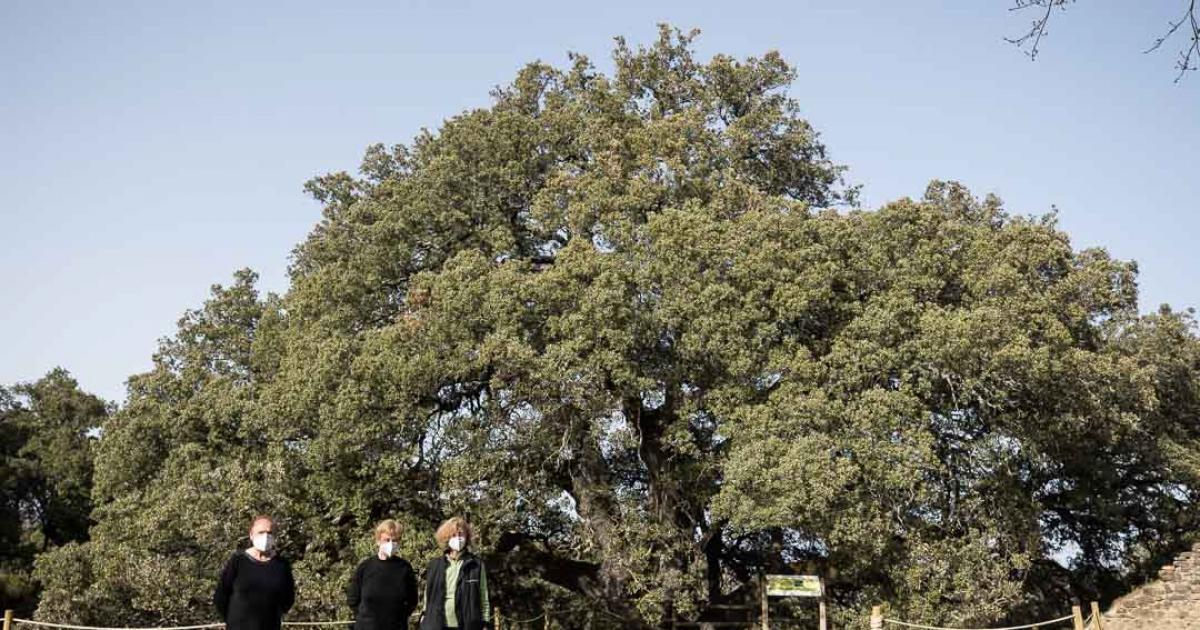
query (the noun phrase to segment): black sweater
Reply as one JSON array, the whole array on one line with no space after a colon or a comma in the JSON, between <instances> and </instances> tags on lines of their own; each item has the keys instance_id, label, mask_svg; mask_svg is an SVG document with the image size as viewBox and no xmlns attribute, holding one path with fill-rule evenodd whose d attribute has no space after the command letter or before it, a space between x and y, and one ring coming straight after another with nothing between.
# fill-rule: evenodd
<instances>
[{"instance_id":1,"label":"black sweater","mask_svg":"<svg viewBox=\"0 0 1200 630\"><path fill-rule=\"evenodd\" d=\"M244 551L239 551L229 558L222 569L214 596L214 603L228 630L279 630L282 617L294 604L295 588L290 564L281 558L272 557L266 561L259 561L252 558Z\"/></svg>"},{"instance_id":2,"label":"black sweater","mask_svg":"<svg viewBox=\"0 0 1200 630\"><path fill-rule=\"evenodd\" d=\"M415 572L408 561L394 557L383 561L375 555L362 561L355 570L347 591L348 603L355 619L354 630L407 630L409 618L417 604L417 596Z\"/></svg>"}]
</instances>

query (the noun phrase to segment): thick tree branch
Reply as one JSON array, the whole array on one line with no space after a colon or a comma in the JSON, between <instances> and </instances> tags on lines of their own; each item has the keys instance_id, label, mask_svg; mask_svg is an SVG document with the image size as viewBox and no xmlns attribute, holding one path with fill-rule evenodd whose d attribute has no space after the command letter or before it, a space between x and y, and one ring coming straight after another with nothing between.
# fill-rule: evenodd
<instances>
[{"instance_id":1,"label":"thick tree branch","mask_svg":"<svg viewBox=\"0 0 1200 630\"><path fill-rule=\"evenodd\" d=\"M594 603L599 611L621 620L625 627L638 629L651 628L640 621L637 612L612 589L612 585L605 581L601 564L562 557L545 547L544 543L520 532L507 532L502 534L493 552L484 558L490 566L497 567L510 576L535 577L578 594Z\"/></svg>"}]
</instances>

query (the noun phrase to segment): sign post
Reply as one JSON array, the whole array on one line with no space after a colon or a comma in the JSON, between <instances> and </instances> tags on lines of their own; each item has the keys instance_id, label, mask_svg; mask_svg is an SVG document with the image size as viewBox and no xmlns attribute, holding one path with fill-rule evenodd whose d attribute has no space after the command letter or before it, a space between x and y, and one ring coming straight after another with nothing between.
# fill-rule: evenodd
<instances>
[{"instance_id":1,"label":"sign post","mask_svg":"<svg viewBox=\"0 0 1200 630\"><path fill-rule=\"evenodd\" d=\"M1104 630L1103 618L1097 601L1092 601L1090 604L1091 612L1094 622L1096 630Z\"/></svg>"},{"instance_id":2,"label":"sign post","mask_svg":"<svg viewBox=\"0 0 1200 630\"><path fill-rule=\"evenodd\" d=\"M769 630L768 609L768 581L766 577L762 577L760 580L761 606L761 630Z\"/></svg>"},{"instance_id":3,"label":"sign post","mask_svg":"<svg viewBox=\"0 0 1200 630\"><path fill-rule=\"evenodd\" d=\"M826 613L826 603L824 595L824 585L822 579L821 588L822 594L818 602L819 610L819 630L827 630Z\"/></svg>"},{"instance_id":4,"label":"sign post","mask_svg":"<svg viewBox=\"0 0 1200 630\"><path fill-rule=\"evenodd\" d=\"M763 612L762 616L764 630L767 626L767 597L799 597L818 598L819 616L819 630L827 630L826 621L826 606L823 580L820 576L808 575L766 575L763 591Z\"/></svg>"}]
</instances>

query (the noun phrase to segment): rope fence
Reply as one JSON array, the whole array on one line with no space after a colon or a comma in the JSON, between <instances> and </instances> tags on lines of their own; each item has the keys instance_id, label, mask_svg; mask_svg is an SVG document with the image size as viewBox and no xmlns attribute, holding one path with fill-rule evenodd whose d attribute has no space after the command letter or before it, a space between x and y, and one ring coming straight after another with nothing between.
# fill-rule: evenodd
<instances>
[{"instance_id":1,"label":"rope fence","mask_svg":"<svg viewBox=\"0 0 1200 630\"><path fill-rule=\"evenodd\" d=\"M884 623L899 626L924 630L1022 630L1054 625L1068 621L1073 620L1073 615L1068 615L1059 618L1045 621L1028 624L995 628L951 628L911 623L887 618L883 619Z\"/></svg>"},{"instance_id":2,"label":"rope fence","mask_svg":"<svg viewBox=\"0 0 1200 630\"><path fill-rule=\"evenodd\" d=\"M541 621L543 622L544 627L549 627L550 620L553 616L574 613L587 610L587 608L578 608L574 609L545 610L540 614L534 617L523 619L518 619L507 617L503 618L503 622L506 627L516 628L533 627L534 622Z\"/></svg>"},{"instance_id":3,"label":"rope fence","mask_svg":"<svg viewBox=\"0 0 1200 630\"><path fill-rule=\"evenodd\" d=\"M542 620L549 616L565 614L569 614L586 611L592 609L585 607L579 607L572 609L545 610L540 614L534 617L526 619L522 619L504 618L505 624L521 625L530 624L536 621Z\"/></svg>"},{"instance_id":4,"label":"rope fence","mask_svg":"<svg viewBox=\"0 0 1200 630\"><path fill-rule=\"evenodd\" d=\"M3 630L15 630L16 625L24 625L65 630L204 630L224 628L227 624L221 623L175 626L148 626L142 627L120 626L96 626L69 624L31 620L13 617L10 611L6 611ZM597 609L586 607L578 607L566 609L546 610L535 617L524 619L502 618L499 609L494 610L497 628L503 623L504 627L519 628L540 620L545 620L547 627L551 616L570 614L587 611L593 611ZM354 620L338 620L334 621L283 621L281 626L298 627L343 626L354 624Z\"/></svg>"},{"instance_id":5,"label":"rope fence","mask_svg":"<svg viewBox=\"0 0 1200 630\"><path fill-rule=\"evenodd\" d=\"M883 617L881 605L873 607L870 622L870 630L882 630L887 626L895 626L920 630L1027 630L1052 626L1071 622L1073 630L1103 630L1104 622L1097 602L1091 602L1091 614L1085 619L1080 605L1073 605L1071 614L1054 619L1025 624L1002 627L975 628L935 626L904 621Z\"/></svg>"},{"instance_id":6,"label":"rope fence","mask_svg":"<svg viewBox=\"0 0 1200 630\"><path fill-rule=\"evenodd\" d=\"M1073 622L1073 630L1103 630L1104 622L1097 603L1091 602L1091 613L1085 620L1080 605L1072 606L1072 614L1053 619L1026 624L1001 627L976 628L936 626L883 617L881 605L873 607L870 620L870 630L884 630L886 625L917 630L1029 630ZM192 625L139 627L121 626L95 626L58 623L15 618L11 610L5 611L3 630L15 630L15 626L20 625L67 630L204 630L225 628L225 623L213 623ZM495 610L494 620L498 629L502 627L515 628L531 627L535 622L542 621L545 628L549 628L550 617L597 610L590 607L576 607L555 610L547 609L538 615L527 619L502 618L499 609ZM297 627L345 626L354 624L353 620L336 620L332 621L298 621L282 622L282 626ZM750 628L758 624L749 621Z\"/></svg>"},{"instance_id":7,"label":"rope fence","mask_svg":"<svg viewBox=\"0 0 1200 630\"><path fill-rule=\"evenodd\" d=\"M156 626L142 627L120 626L91 626L38 621L13 617L6 613L3 630L15 630L15 625L25 625L66 630L206 630L226 627L224 623L217 623L177 626ZM547 610L535 617L524 619L503 618L504 627L522 627L543 619L549 623L549 616L577 613L594 609L583 607L570 609ZM336 621L282 622L281 626L298 627L343 626L354 624L354 620L336 620ZM501 622L499 609L495 609L496 621Z\"/></svg>"},{"instance_id":8,"label":"rope fence","mask_svg":"<svg viewBox=\"0 0 1200 630\"><path fill-rule=\"evenodd\" d=\"M15 624L35 626L68 630L200 630L225 627L225 623L215 623L195 625L177 626L130 627L126 626L92 626L65 624L24 619L14 617L5 621ZM345 621L291 622L282 622L282 626L326 626L349 625L355 623L349 619ZM7 622L5 628L9 628Z\"/></svg>"},{"instance_id":9,"label":"rope fence","mask_svg":"<svg viewBox=\"0 0 1200 630\"><path fill-rule=\"evenodd\" d=\"M212 628L223 628L225 624L219 623L196 625L145 628L127 627L123 626L115 627L103 627L79 625L63 624L30 620L17 618L12 618L11 622L15 624L64 629L69 630L198 630Z\"/></svg>"}]
</instances>

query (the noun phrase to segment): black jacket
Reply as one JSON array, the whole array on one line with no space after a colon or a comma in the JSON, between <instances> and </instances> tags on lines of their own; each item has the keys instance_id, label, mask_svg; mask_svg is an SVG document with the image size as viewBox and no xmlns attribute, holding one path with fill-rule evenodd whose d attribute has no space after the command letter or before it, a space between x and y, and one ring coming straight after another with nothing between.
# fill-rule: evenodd
<instances>
[{"instance_id":1,"label":"black jacket","mask_svg":"<svg viewBox=\"0 0 1200 630\"><path fill-rule=\"evenodd\" d=\"M481 630L491 626L484 623L479 583L481 575L485 570L483 563L475 556L465 551L461 557L463 564L459 572L455 596L455 607L459 630ZM441 630L445 627L446 573L449 563L448 556L444 555L430 561L426 572L425 607L419 630Z\"/></svg>"},{"instance_id":2,"label":"black jacket","mask_svg":"<svg viewBox=\"0 0 1200 630\"><path fill-rule=\"evenodd\" d=\"M415 571L406 560L394 557L382 561L375 555L361 562L354 573L347 590L347 600L355 620L354 630L409 630L408 620L417 603L417 589Z\"/></svg>"}]
</instances>

